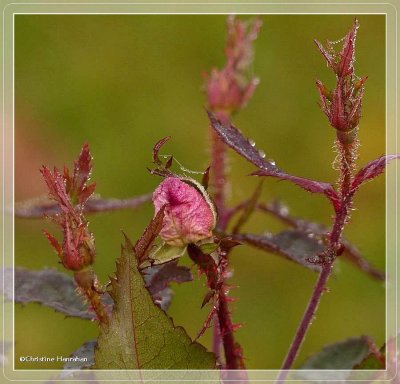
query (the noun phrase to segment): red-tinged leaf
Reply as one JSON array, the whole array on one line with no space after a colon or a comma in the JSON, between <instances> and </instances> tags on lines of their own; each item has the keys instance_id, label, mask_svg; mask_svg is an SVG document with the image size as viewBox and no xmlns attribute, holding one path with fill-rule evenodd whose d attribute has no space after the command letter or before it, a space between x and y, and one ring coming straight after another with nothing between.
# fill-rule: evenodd
<instances>
[{"instance_id":1,"label":"red-tinged leaf","mask_svg":"<svg viewBox=\"0 0 400 384\"><path fill-rule=\"evenodd\" d=\"M162 166L163 162L160 160L159 155L158 155L161 148L166 142L170 140L170 138L172 137L168 136L160 140L154 145L153 150L153 162L159 166Z\"/></svg>"},{"instance_id":2,"label":"red-tinged leaf","mask_svg":"<svg viewBox=\"0 0 400 384\"><path fill-rule=\"evenodd\" d=\"M177 266L177 259L168 263L164 264L160 266L153 266L143 270L144 275L146 283L146 287L153 296L159 292L165 289L171 282L180 283L191 281L193 280L192 274L189 267L183 266Z\"/></svg>"},{"instance_id":3,"label":"red-tinged leaf","mask_svg":"<svg viewBox=\"0 0 400 384\"><path fill-rule=\"evenodd\" d=\"M57 254L61 259L62 256L62 248L61 246L55 237L45 230L43 232L50 243L55 250Z\"/></svg>"},{"instance_id":4,"label":"red-tinged leaf","mask_svg":"<svg viewBox=\"0 0 400 384\"><path fill-rule=\"evenodd\" d=\"M371 180L381 174L384 170L387 164L392 160L399 159L400 155L396 154L390 155L385 155L378 158L370 162L365 166L361 169L358 172L355 176L352 183L351 189L353 193L359 188L361 184L367 181Z\"/></svg>"},{"instance_id":5,"label":"red-tinged leaf","mask_svg":"<svg viewBox=\"0 0 400 384\"><path fill-rule=\"evenodd\" d=\"M237 128L230 124L223 124L216 118L214 114L208 111L209 119L212 127L224 142L251 163L262 169L267 169L271 173L277 173L281 171L271 163L264 159L265 154L256 149L248 139L244 137L242 133Z\"/></svg>"},{"instance_id":6,"label":"red-tinged leaf","mask_svg":"<svg viewBox=\"0 0 400 384\"><path fill-rule=\"evenodd\" d=\"M225 143L250 162L261 169L251 174L253 175L260 176L269 176L278 178L282 180L287 180L292 182L310 192L325 194L332 202L336 208L338 205L338 197L332 185L328 183L311 180L291 175L279 169L272 163L265 160L265 154L256 149L250 141L244 137L242 133L236 128L229 124L222 124L210 111L208 113L211 125Z\"/></svg>"},{"instance_id":7,"label":"red-tinged leaf","mask_svg":"<svg viewBox=\"0 0 400 384\"><path fill-rule=\"evenodd\" d=\"M201 181L201 185L203 186L205 190L207 190L209 185L210 166L208 167L207 167L204 173Z\"/></svg>"},{"instance_id":8,"label":"red-tinged leaf","mask_svg":"<svg viewBox=\"0 0 400 384\"><path fill-rule=\"evenodd\" d=\"M85 200L80 196L84 189L89 178L91 173L92 167L91 160L92 162L92 157L90 153L89 147L87 143L85 143L82 148L80 154L78 158L74 163L74 167L73 180L70 193L75 193L78 200L79 201Z\"/></svg>"},{"instance_id":9,"label":"red-tinged leaf","mask_svg":"<svg viewBox=\"0 0 400 384\"><path fill-rule=\"evenodd\" d=\"M161 230L163 224L164 214L165 207L162 207L151 221L144 231L141 237L136 243L134 247L136 257L139 265L144 261L145 261L147 257L153 243L156 238Z\"/></svg>"},{"instance_id":10,"label":"red-tinged leaf","mask_svg":"<svg viewBox=\"0 0 400 384\"><path fill-rule=\"evenodd\" d=\"M69 213L76 218L77 216L76 212L72 205L69 197L66 190L66 187L63 176L60 173L57 168L54 168L53 174L47 167L43 166L44 167L40 170L48 188L50 197L58 202L61 210L65 213Z\"/></svg>"},{"instance_id":11,"label":"red-tinged leaf","mask_svg":"<svg viewBox=\"0 0 400 384\"><path fill-rule=\"evenodd\" d=\"M354 53L357 31L358 27L359 29L359 24L357 19L355 19L352 29L348 33L345 38L344 44L340 53L340 61L338 65L338 69L337 73L339 77L347 76L352 74L354 69L353 67L354 63Z\"/></svg>"},{"instance_id":12,"label":"red-tinged leaf","mask_svg":"<svg viewBox=\"0 0 400 384\"><path fill-rule=\"evenodd\" d=\"M241 243L236 240L232 239L232 237L228 236L230 237L225 237L221 239L220 238L219 244L220 248L224 250L226 252L228 252L233 248L239 245L241 245Z\"/></svg>"},{"instance_id":13,"label":"red-tinged leaf","mask_svg":"<svg viewBox=\"0 0 400 384\"><path fill-rule=\"evenodd\" d=\"M312 193L316 193L325 194L334 205L335 209L339 207L339 196L330 183L322 182L308 179L291 175L286 173L282 171L277 172L273 171L272 172L266 169L264 169L252 173L252 175L259 176L268 176L275 177L281 180L286 180L291 182L299 186L307 191Z\"/></svg>"},{"instance_id":14,"label":"red-tinged leaf","mask_svg":"<svg viewBox=\"0 0 400 384\"><path fill-rule=\"evenodd\" d=\"M324 57L329 67L333 69L335 68L334 65L334 59L330 53L328 52L318 40L314 39L314 41L316 45Z\"/></svg>"},{"instance_id":15,"label":"red-tinged leaf","mask_svg":"<svg viewBox=\"0 0 400 384\"><path fill-rule=\"evenodd\" d=\"M79 204L84 205L87 201L93 194L96 188L96 183L93 183L89 185L84 187L83 188L80 192L78 196L78 198Z\"/></svg>"},{"instance_id":16,"label":"red-tinged leaf","mask_svg":"<svg viewBox=\"0 0 400 384\"><path fill-rule=\"evenodd\" d=\"M296 230L285 230L275 235L269 233L261 235L251 234L242 234L234 235L234 239L253 246L263 250L283 256L288 259L308 268L317 271L321 268L314 264L309 263L307 259L312 257L324 250L324 246L319 239L311 234Z\"/></svg>"},{"instance_id":17,"label":"red-tinged leaf","mask_svg":"<svg viewBox=\"0 0 400 384\"><path fill-rule=\"evenodd\" d=\"M329 107L329 106L331 98L330 92L320 80L317 80L316 83L319 94L320 95L321 107L323 111L329 119L330 112Z\"/></svg>"},{"instance_id":18,"label":"red-tinged leaf","mask_svg":"<svg viewBox=\"0 0 400 384\"><path fill-rule=\"evenodd\" d=\"M69 169L64 164L63 171L63 177L65 182L67 194L71 190L73 182L73 181L69 173Z\"/></svg>"}]
</instances>

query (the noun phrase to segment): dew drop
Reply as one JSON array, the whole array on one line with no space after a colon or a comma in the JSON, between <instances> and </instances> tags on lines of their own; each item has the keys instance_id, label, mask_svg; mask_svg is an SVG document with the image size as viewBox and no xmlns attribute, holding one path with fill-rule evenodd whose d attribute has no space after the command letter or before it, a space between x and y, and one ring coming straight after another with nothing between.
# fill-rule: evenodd
<instances>
[{"instance_id":1,"label":"dew drop","mask_svg":"<svg viewBox=\"0 0 400 384\"><path fill-rule=\"evenodd\" d=\"M268 159L268 162L274 166L276 165L276 164L275 160L271 159Z\"/></svg>"},{"instance_id":2,"label":"dew drop","mask_svg":"<svg viewBox=\"0 0 400 384\"><path fill-rule=\"evenodd\" d=\"M259 152L258 152L260 157L265 158L266 156L265 152L261 150L259 150Z\"/></svg>"},{"instance_id":3,"label":"dew drop","mask_svg":"<svg viewBox=\"0 0 400 384\"><path fill-rule=\"evenodd\" d=\"M254 140L252 139L248 139L249 144L253 147L255 147L256 144Z\"/></svg>"}]
</instances>

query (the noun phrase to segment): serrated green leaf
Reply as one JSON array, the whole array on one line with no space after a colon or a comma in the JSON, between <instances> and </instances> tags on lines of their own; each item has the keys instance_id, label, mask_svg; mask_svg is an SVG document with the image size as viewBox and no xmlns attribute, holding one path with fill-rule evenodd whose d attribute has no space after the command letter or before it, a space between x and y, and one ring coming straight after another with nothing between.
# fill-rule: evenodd
<instances>
[{"instance_id":1,"label":"serrated green leaf","mask_svg":"<svg viewBox=\"0 0 400 384\"><path fill-rule=\"evenodd\" d=\"M109 325L101 325L98 343L95 353L95 369L215 369L215 357L199 344L192 341L183 328L174 326L172 319L153 302L137 266L137 262L132 244L127 239L123 247L121 257L117 262L117 269L116 276L111 281L112 289L110 293L115 303L111 319Z\"/></svg>"}]
</instances>

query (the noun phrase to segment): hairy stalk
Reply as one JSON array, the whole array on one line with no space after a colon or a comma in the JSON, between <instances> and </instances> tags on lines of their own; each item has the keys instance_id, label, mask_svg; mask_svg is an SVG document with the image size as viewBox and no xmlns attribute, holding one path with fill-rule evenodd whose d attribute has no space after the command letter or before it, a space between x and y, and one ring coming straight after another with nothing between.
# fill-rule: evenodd
<instances>
[{"instance_id":1,"label":"hairy stalk","mask_svg":"<svg viewBox=\"0 0 400 384\"><path fill-rule=\"evenodd\" d=\"M312 322L315 313L325 288L325 284L329 278L332 268L332 263L322 265L321 271L319 277L315 286L311 297L300 324L297 330L293 341L287 354L281 369L286 370L290 369L296 357L301 345L304 340L307 331ZM286 372L282 371L277 381L284 380L286 376Z\"/></svg>"},{"instance_id":2,"label":"hairy stalk","mask_svg":"<svg viewBox=\"0 0 400 384\"><path fill-rule=\"evenodd\" d=\"M224 297L225 293L221 289L219 296L219 303L218 318L220 325L220 329L223 342L225 355L226 359L226 369L239 369L241 368L238 357L237 359L235 340L231 331L232 325L230 314L227 303Z\"/></svg>"},{"instance_id":3,"label":"hairy stalk","mask_svg":"<svg viewBox=\"0 0 400 384\"><path fill-rule=\"evenodd\" d=\"M230 249L221 249L220 256L221 275L223 279L217 302L218 307L214 319L213 341L212 343L213 351L218 358L220 355L220 348L222 343L225 357L225 369L245 369L244 365L241 350L235 341L234 336L234 328L231 319L231 314L228 307L227 295L228 289L225 285L225 278L229 265L229 253ZM226 146L215 131L211 130L212 145L211 156L211 169L214 171L210 173L210 182L213 189L213 196L218 212L217 230L224 232L229 222L229 211L226 206L227 171L226 170ZM230 116L224 113L219 113L219 117L225 121L229 121Z\"/></svg>"},{"instance_id":4,"label":"hairy stalk","mask_svg":"<svg viewBox=\"0 0 400 384\"><path fill-rule=\"evenodd\" d=\"M80 293L86 298L92 309L96 314L98 321L103 324L108 324L109 320L107 309L103 303L97 276L93 270L91 266L80 271L76 271L74 274L74 278L79 288Z\"/></svg>"},{"instance_id":5,"label":"hairy stalk","mask_svg":"<svg viewBox=\"0 0 400 384\"><path fill-rule=\"evenodd\" d=\"M213 193L214 201L216 205L218 213L217 229L221 231L225 230L228 222L226 219L227 214L226 205L226 185L227 181L226 168L226 147L215 131L211 130L212 147L211 152L211 168L213 171L210 175L210 183L213 189ZM218 358L220 354L221 343L224 349L226 369L239 369L237 366L237 358L235 355L235 346L230 313L228 309L228 305L226 301L225 293L221 288L221 293L219 296L217 312L214 318L213 343L213 351ZM228 259L227 252L222 252L224 260L221 263L222 269L221 274L224 275L228 266Z\"/></svg>"},{"instance_id":6,"label":"hairy stalk","mask_svg":"<svg viewBox=\"0 0 400 384\"><path fill-rule=\"evenodd\" d=\"M291 368L313 320L317 308L330 276L335 258L340 255L341 251L340 241L344 227L349 217L349 211L352 205L353 194L350 188L353 177L354 164L356 156L356 150L358 146L358 142L355 129L349 141L349 136L345 135L339 131L337 135L337 145L339 150L340 162L340 173L338 181L340 194L340 206L336 209L334 223L329 238L329 245L327 249L320 257L321 270L316 284L314 287L311 297L282 366L277 381L284 381L287 375L287 371Z\"/></svg>"},{"instance_id":7,"label":"hairy stalk","mask_svg":"<svg viewBox=\"0 0 400 384\"><path fill-rule=\"evenodd\" d=\"M226 190L227 186L226 157L226 149L225 145L214 130L210 130L211 140L211 163L210 184L212 188L214 202L216 206L219 218L217 225L219 230L223 229L219 227L223 224L226 213Z\"/></svg>"},{"instance_id":8,"label":"hairy stalk","mask_svg":"<svg viewBox=\"0 0 400 384\"><path fill-rule=\"evenodd\" d=\"M210 73L206 75L205 87L207 98L208 109L213 112L222 123L228 123L232 115L244 107L252 96L259 80L250 75L250 68L253 58L253 42L257 37L262 23L258 18L248 22L244 22L230 15L227 20L227 39L225 47L225 53L226 59L224 67L220 70L213 68ZM212 189L214 201L218 212L218 220L216 229L222 232L227 228L229 211L226 207L227 173L226 158L226 146L215 131L211 128L211 163L210 182ZM230 324L230 314L228 310L227 299L224 294L220 298L214 323L214 327L219 327L219 331L215 330L213 343L214 351L218 357L220 341L222 336L226 357L226 366L231 367L236 366L231 360L237 353L233 350L227 350L229 344L234 345L232 327L225 327L226 324ZM227 275L229 249L222 249L221 272L222 280ZM222 289L225 281L222 281ZM232 343L227 342L231 339Z\"/></svg>"}]
</instances>

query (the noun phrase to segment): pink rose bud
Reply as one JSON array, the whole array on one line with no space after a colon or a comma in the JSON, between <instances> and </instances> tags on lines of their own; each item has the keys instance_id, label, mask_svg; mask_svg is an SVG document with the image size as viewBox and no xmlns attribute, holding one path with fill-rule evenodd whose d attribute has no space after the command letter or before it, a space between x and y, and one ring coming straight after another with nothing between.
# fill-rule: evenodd
<instances>
[{"instance_id":1,"label":"pink rose bud","mask_svg":"<svg viewBox=\"0 0 400 384\"><path fill-rule=\"evenodd\" d=\"M215 226L216 222L216 215L212 204L205 190L199 185L198 189L175 177L167 177L156 189L153 194L153 201L156 214L165 205L165 215L163 221L163 226L159 236L168 244L174 246L182 246L190 243L194 243L212 236L212 230Z\"/></svg>"}]
</instances>

